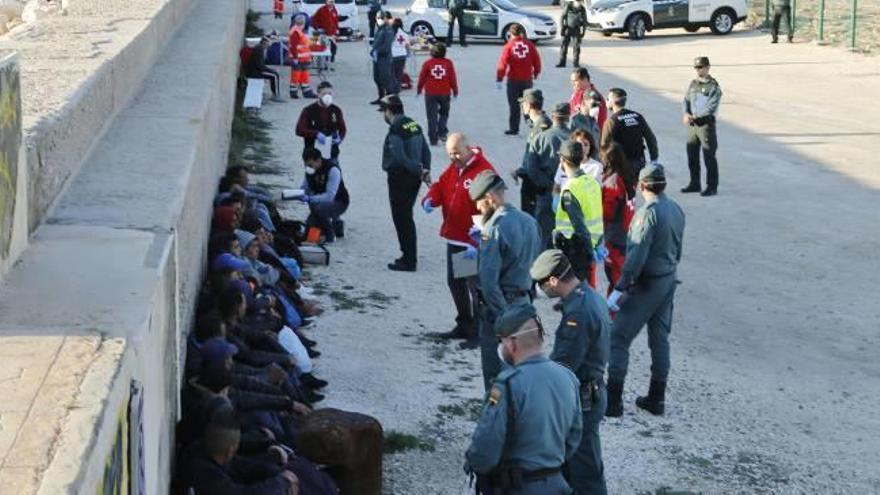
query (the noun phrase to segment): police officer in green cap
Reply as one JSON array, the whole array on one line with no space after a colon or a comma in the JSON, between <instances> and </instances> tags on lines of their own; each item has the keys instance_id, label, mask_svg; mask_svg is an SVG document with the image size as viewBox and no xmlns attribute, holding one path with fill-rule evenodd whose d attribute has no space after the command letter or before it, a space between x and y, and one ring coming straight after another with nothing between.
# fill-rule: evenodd
<instances>
[{"instance_id":1,"label":"police officer in green cap","mask_svg":"<svg viewBox=\"0 0 880 495\"><path fill-rule=\"evenodd\" d=\"M509 305L519 302L528 302L530 298L531 280L529 276L529 267L540 252L540 238L535 220L505 201L505 183L494 171L486 170L477 175L470 186L469 195L483 217L478 239L479 245L478 271L480 310L480 324L479 335L484 383L487 390L502 367L496 351L494 329L495 322Z\"/></svg>"},{"instance_id":2,"label":"police officer in green cap","mask_svg":"<svg viewBox=\"0 0 880 495\"><path fill-rule=\"evenodd\" d=\"M526 141L526 146L521 165L513 174L514 181L522 180L520 191L521 202L520 207L522 211L534 217L537 189L534 183L529 177L526 170L527 164L532 160L536 159L533 145L538 135L552 126L552 122L543 110L543 92L539 89L527 89L519 100L521 105L521 110L524 117L529 124L530 129Z\"/></svg>"},{"instance_id":3,"label":"police officer in green cap","mask_svg":"<svg viewBox=\"0 0 880 495\"><path fill-rule=\"evenodd\" d=\"M610 322L605 300L585 283L576 277L570 261L562 251L554 249L545 251L537 258L530 271L532 279L536 281L540 289L552 298L560 298L562 302L562 318L556 331L554 344L550 359L565 366L574 372L580 383L580 395L583 419L583 435L577 451L564 467L565 478L573 488L576 495L601 495L607 493L602 458L599 425L605 413L607 399L604 381L604 376L609 353Z\"/></svg>"},{"instance_id":4,"label":"police officer in green cap","mask_svg":"<svg viewBox=\"0 0 880 495\"><path fill-rule=\"evenodd\" d=\"M555 176L560 162L559 153L563 144L569 137L571 132L568 126L571 111L568 102L556 104L552 116L553 126L538 135L532 146L532 155L526 164L526 173L535 184L537 189L535 217L541 230L542 247L546 248L551 246L551 236L554 226L553 189Z\"/></svg>"},{"instance_id":5,"label":"police officer in green cap","mask_svg":"<svg viewBox=\"0 0 880 495\"><path fill-rule=\"evenodd\" d=\"M533 306L525 301L509 305L493 328L497 336L497 352L508 365L498 376L489 392L471 442L466 452L465 471L478 474L478 493L489 494L544 495L560 495L572 493L561 473L561 467L574 453L581 439L582 428L578 378L568 369L542 355L543 332Z\"/></svg>"},{"instance_id":6,"label":"police officer in green cap","mask_svg":"<svg viewBox=\"0 0 880 495\"><path fill-rule=\"evenodd\" d=\"M608 377L608 404L606 416L618 417L623 415L622 393L629 360L629 347L644 325L648 325L648 342L652 358L650 390L647 397L639 397L636 401L637 406L656 415L663 415L665 408L665 389L670 366L670 351L668 337L671 330L677 266L681 258L685 216L678 204L665 195L666 179L662 165L651 165L644 167L639 175L638 187L645 201L644 205L636 212L630 226L624 265L619 279L607 301L609 308L617 313L611 331L611 350Z\"/></svg>"},{"instance_id":7,"label":"police officer in green cap","mask_svg":"<svg viewBox=\"0 0 880 495\"><path fill-rule=\"evenodd\" d=\"M701 186L700 153L701 149L706 170L706 189L701 192L701 196L713 196L717 194L718 182L718 165L716 157L717 146L716 117L722 95L722 91L718 82L709 73L711 65L707 56L695 57L694 67L698 76L690 82L683 103L683 123L688 126L687 151L690 183L680 191L684 193L700 192Z\"/></svg>"}]
</instances>

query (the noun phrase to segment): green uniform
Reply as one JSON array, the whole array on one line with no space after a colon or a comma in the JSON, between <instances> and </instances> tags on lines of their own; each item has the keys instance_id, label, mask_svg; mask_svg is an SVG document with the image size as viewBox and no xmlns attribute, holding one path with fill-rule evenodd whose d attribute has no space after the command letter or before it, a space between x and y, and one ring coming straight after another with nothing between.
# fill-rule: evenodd
<instances>
[{"instance_id":1,"label":"green uniform","mask_svg":"<svg viewBox=\"0 0 880 495\"><path fill-rule=\"evenodd\" d=\"M480 341L484 384L487 390L501 368L500 360L497 355L494 328L495 321L503 312L508 305L516 301L528 301L531 284L529 268L540 252L540 238L535 220L510 204L498 208L482 229L478 263L478 274L481 299L481 308Z\"/></svg>"},{"instance_id":2,"label":"green uniform","mask_svg":"<svg viewBox=\"0 0 880 495\"><path fill-rule=\"evenodd\" d=\"M604 382L604 375L609 353L609 343L610 323L604 299L583 283L562 300L562 319L556 331L555 341L550 359L566 366L574 372L580 383L583 414L583 435L578 448L566 466L565 475L575 494L605 494L606 489L599 431L599 424L605 413L607 398Z\"/></svg>"},{"instance_id":3,"label":"green uniform","mask_svg":"<svg viewBox=\"0 0 880 495\"><path fill-rule=\"evenodd\" d=\"M536 120L532 122L526 142L526 146L521 165L517 171L517 176L522 179L520 208L526 213L535 218L535 206L537 191L534 183L528 174L528 164L537 159L534 149L534 144L538 136L544 131L548 129L552 126L552 122L546 114L542 112Z\"/></svg>"},{"instance_id":4,"label":"green uniform","mask_svg":"<svg viewBox=\"0 0 880 495\"><path fill-rule=\"evenodd\" d=\"M554 225L554 216L552 196L555 176L559 165L559 152L564 142L569 139L570 131L566 123L555 123L554 125L537 136L532 146L532 159L527 163L526 172L535 185L537 190L535 218L538 222L540 229L542 244L545 248L551 246L551 235Z\"/></svg>"},{"instance_id":5,"label":"green uniform","mask_svg":"<svg viewBox=\"0 0 880 495\"><path fill-rule=\"evenodd\" d=\"M674 296L676 285L676 269L681 258L685 216L679 205L664 194L645 203L636 213L630 225L625 260L621 276L615 288L627 294L620 304L620 309L615 318L611 334L611 350L608 379L623 382L627 373L630 344L644 325L648 324L648 340L652 358L652 380L665 383L669 370L669 351L668 336L671 329Z\"/></svg>"},{"instance_id":6,"label":"green uniform","mask_svg":"<svg viewBox=\"0 0 880 495\"><path fill-rule=\"evenodd\" d=\"M558 470L575 451L581 439L582 427L578 380L570 370L539 355L527 359L515 366L507 368L500 373L489 392L470 445L466 451L467 468L483 476L503 466L522 470L523 483L520 488L502 491L506 495L564 495L572 492ZM529 476L544 471L545 476Z\"/></svg>"},{"instance_id":7,"label":"green uniform","mask_svg":"<svg viewBox=\"0 0 880 495\"><path fill-rule=\"evenodd\" d=\"M718 165L716 157L717 146L716 117L722 95L722 91L717 81L709 75L705 80L698 78L692 80L687 90L683 103L683 111L694 116L694 123L689 126L686 146L690 176L690 185L699 188L701 183L700 151L702 153L706 168L707 189L715 191L718 185Z\"/></svg>"}]
</instances>

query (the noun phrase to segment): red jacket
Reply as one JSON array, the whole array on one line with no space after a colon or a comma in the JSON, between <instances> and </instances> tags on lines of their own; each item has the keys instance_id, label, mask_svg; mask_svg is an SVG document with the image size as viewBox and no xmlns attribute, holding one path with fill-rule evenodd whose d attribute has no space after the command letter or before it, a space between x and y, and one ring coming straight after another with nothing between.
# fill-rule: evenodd
<instances>
[{"instance_id":1,"label":"red jacket","mask_svg":"<svg viewBox=\"0 0 880 495\"><path fill-rule=\"evenodd\" d=\"M432 57L423 64L418 80L417 87L417 94L421 94L424 89L425 94L431 96L448 96L451 94L458 97L458 87L456 74L452 61L446 58L438 58Z\"/></svg>"},{"instance_id":2,"label":"red jacket","mask_svg":"<svg viewBox=\"0 0 880 495\"><path fill-rule=\"evenodd\" d=\"M537 49L534 43L522 37L511 37L504 47L500 58L497 65L497 69L496 80L501 82L507 74L508 81L512 80L517 81L531 81L538 76L541 70L541 59Z\"/></svg>"},{"instance_id":3,"label":"red jacket","mask_svg":"<svg viewBox=\"0 0 880 495\"><path fill-rule=\"evenodd\" d=\"M604 239L607 246L625 252L627 243L627 236L630 224L635 212L635 202L633 198L629 198L626 186L623 179L618 174L603 175L602 188L603 210Z\"/></svg>"},{"instance_id":4,"label":"red jacket","mask_svg":"<svg viewBox=\"0 0 880 495\"><path fill-rule=\"evenodd\" d=\"M608 111L606 102L604 96L591 83L591 87L587 90L581 89L577 89L573 92L569 102L572 114L573 115L577 112L580 105L586 94L590 91L595 91L599 94L600 98L599 112L596 118L597 124L601 131L608 116Z\"/></svg>"},{"instance_id":5,"label":"red jacket","mask_svg":"<svg viewBox=\"0 0 880 495\"><path fill-rule=\"evenodd\" d=\"M327 36L337 36L339 31L338 12L335 7L324 5L317 10L311 20L312 26L322 29Z\"/></svg>"},{"instance_id":6,"label":"red jacket","mask_svg":"<svg viewBox=\"0 0 880 495\"><path fill-rule=\"evenodd\" d=\"M284 1L282 0L274 0L273 5L273 12L276 13L283 13L284 11Z\"/></svg>"},{"instance_id":7,"label":"red jacket","mask_svg":"<svg viewBox=\"0 0 880 495\"><path fill-rule=\"evenodd\" d=\"M462 244L466 243L477 247L467 233L473 225L472 216L479 214L474 202L469 197L469 189L474 178L481 172L485 170L494 170L492 164L488 162L479 147L471 147L474 154L469 162L461 172L455 163L451 163L438 179L429 189L422 202L429 200L436 207L442 207L443 222L441 226L440 235L447 240Z\"/></svg>"}]
</instances>

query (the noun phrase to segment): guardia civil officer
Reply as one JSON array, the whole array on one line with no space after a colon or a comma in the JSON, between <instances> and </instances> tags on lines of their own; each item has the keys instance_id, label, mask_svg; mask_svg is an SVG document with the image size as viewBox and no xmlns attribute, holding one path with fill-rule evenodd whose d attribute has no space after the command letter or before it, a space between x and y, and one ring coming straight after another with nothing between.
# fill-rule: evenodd
<instances>
[{"instance_id":1,"label":"guardia civil officer","mask_svg":"<svg viewBox=\"0 0 880 495\"><path fill-rule=\"evenodd\" d=\"M778 36L782 17L785 16L786 20L787 40L789 43L793 43L793 30L791 10L791 0L773 0L773 8L774 12L771 30L772 44L778 43Z\"/></svg>"},{"instance_id":2,"label":"guardia civil officer","mask_svg":"<svg viewBox=\"0 0 880 495\"><path fill-rule=\"evenodd\" d=\"M695 58L694 67L698 76L691 81L683 102L683 123L688 126L687 151L690 183L680 191L684 193L700 192L701 184L700 149L705 163L707 180L706 189L702 191L701 196L713 196L717 194L718 180L718 165L715 154L717 150L716 117L722 95L722 91L717 81L709 74L710 64L708 57Z\"/></svg>"},{"instance_id":3,"label":"guardia civil officer","mask_svg":"<svg viewBox=\"0 0 880 495\"><path fill-rule=\"evenodd\" d=\"M558 103L551 115L553 123L551 127L537 136L533 145L531 159L526 165L526 173L536 186L536 197L535 216L540 228L542 243L542 248L550 247L552 241L551 236L554 226L553 189L556 172L559 166L559 153L563 143L569 138L570 132L568 125L570 114L570 107L568 103Z\"/></svg>"},{"instance_id":4,"label":"guardia civil officer","mask_svg":"<svg viewBox=\"0 0 880 495\"><path fill-rule=\"evenodd\" d=\"M527 137L525 150L520 167L512 174L515 182L523 181L520 188L520 209L534 218L537 193L537 189L534 183L527 174L527 164L532 160L536 159L534 144L539 134L552 126L552 122L543 110L543 92L539 89L526 89L519 101L522 113L529 126L529 133Z\"/></svg>"},{"instance_id":5,"label":"guardia civil officer","mask_svg":"<svg viewBox=\"0 0 880 495\"><path fill-rule=\"evenodd\" d=\"M562 302L562 318L556 331L554 344L550 359L565 366L574 372L580 383L580 395L583 418L583 435L577 451L564 467L565 478L573 488L576 495L601 495L607 493L606 489L599 431L599 424L605 413L607 399L604 381L604 376L609 354L609 341L610 323L604 299L575 276L569 259L559 250L547 250L540 255L530 270L531 277L549 297L560 298Z\"/></svg>"},{"instance_id":6,"label":"guardia civil officer","mask_svg":"<svg viewBox=\"0 0 880 495\"><path fill-rule=\"evenodd\" d=\"M663 166L651 164L643 168L639 175L638 188L645 201L633 218L628 235L626 255L621 276L608 300L609 308L617 312L612 329L609 371L607 416L618 417L623 414L622 393L629 360L629 347L644 325L648 325L648 341L652 360L650 389L647 397L639 397L636 401L637 406L656 415L663 415L665 407L665 389L670 366L670 351L668 337L671 330L677 266L681 258L685 216L679 205L665 195L666 179Z\"/></svg>"},{"instance_id":7,"label":"guardia civil officer","mask_svg":"<svg viewBox=\"0 0 880 495\"><path fill-rule=\"evenodd\" d=\"M586 29L587 23L587 15L583 0L575 0L566 3L562 13L560 21L562 41L560 49L560 59L556 67L565 67L568 50L570 43L572 46L572 59L574 67L580 67L580 45Z\"/></svg>"},{"instance_id":8,"label":"guardia civil officer","mask_svg":"<svg viewBox=\"0 0 880 495\"><path fill-rule=\"evenodd\" d=\"M396 230L402 256L387 266L390 270L411 272L416 270L417 252L416 228L413 218L413 210L422 181L431 184L430 176L431 153L421 127L412 119L404 114L403 103L397 95L387 95L380 100L380 109L389 128L383 147L382 168L387 174L389 197L393 222Z\"/></svg>"},{"instance_id":9,"label":"guardia civil officer","mask_svg":"<svg viewBox=\"0 0 880 495\"><path fill-rule=\"evenodd\" d=\"M554 245L566 255L572 266L573 275L595 287L596 281L594 263L602 263L609 253L604 245L604 226L603 222L602 189L597 180L583 171L579 166L584 158L584 149L580 142L569 139L561 145L560 160L566 179L560 190L560 202L555 214Z\"/></svg>"},{"instance_id":10,"label":"guardia civil officer","mask_svg":"<svg viewBox=\"0 0 880 495\"><path fill-rule=\"evenodd\" d=\"M482 216L482 226L479 230L478 270L480 317L479 335L484 386L487 390L502 367L496 351L496 341L493 329L496 321L509 305L530 300L531 279L528 272L531 265L540 252L540 238L535 220L505 201L505 182L493 171L486 170L476 176L469 190L469 195Z\"/></svg>"},{"instance_id":11,"label":"guardia civil officer","mask_svg":"<svg viewBox=\"0 0 880 495\"><path fill-rule=\"evenodd\" d=\"M561 473L561 467L574 453L581 439L582 427L578 380L569 369L548 359L542 354L543 330L537 320L534 307L524 302L510 307L497 322L495 330L499 343L496 350L509 366L500 373L489 392L470 445L466 452L465 471L478 474L478 493L510 495L560 495L572 493Z\"/></svg>"},{"instance_id":12,"label":"guardia civil officer","mask_svg":"<svg viewBox=\"0 0 880 495\"><path fill-rule=\"evenodd\" d=\"M612 113L605 122L600 140L603 148L609 147L611 142L619 144L636 173L645 165L645 146L647 146L652 163L656 163L659 158L659 152L656 137L644 117L639 113L627 108L627 92L620 88L611 88L607 100Z\"/></svg>"}]
</instances>

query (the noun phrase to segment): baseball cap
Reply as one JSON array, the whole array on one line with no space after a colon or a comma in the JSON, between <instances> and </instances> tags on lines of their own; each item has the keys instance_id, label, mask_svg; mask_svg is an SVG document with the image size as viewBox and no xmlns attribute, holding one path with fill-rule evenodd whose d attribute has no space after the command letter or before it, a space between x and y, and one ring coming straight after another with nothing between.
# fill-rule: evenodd
<instances>
[{"instance_id":1,"label":"baseball cap","mask_svg":"<svg viewBox=\"0 0 880 495\"><path fill-rule=\"evenodd\" d=\"M222 253L215 258L212 264L212 271L220 271L229 270L242 272L249 267L248 263L230 253Z\"/></svg>"},{"instance_id":2,"label":"baseball cap","mask_svg":"<svg viewBox=\"0 0 880 495\"><path fill-rule=\"evenodd\" d=\"M488 192L500 186L504 186L504 180L494 172L490 170L484 170L477 175L474 179L469 190L469 195L472 201L477 201L483 197Z\"/></svg>"},{"instance_id":3,"label":"baseball cap","mask_svg":"<svg viewBox=\"0 0 880 495\"><path fill-rule=\"evenodd\" d=\"M568 139L562 143L559 153L561 157L566 159L578 165L583 160L584 154L583 144L572 139Z\"/></svg>"},{"instance_id":4,"label":"baseball cap","mask_svg":"<svg viewBox=\"0 0 880 495\"><path fill-rule=\"evenodd\" d=\"M566 102L562 102L555 105L553 112L554 115L565 116L569 116L571 113L570 103Z\"/></svg>"},{"instance_id":5,"label":"baseball cap","mask_svg":"<svg viewBox=\"0 0 880 495\"><path fill-rule=\"evenodd\" d=\"M520 302L509 306L497 320L494 329L497 336L502 337L509 337L515 334L530 320L536 319L537 314L534 306L528 303Z\"/></svg>"},{"instance_id":6,"label":"baseball cap","mask_svg":"<svg viewBox=\"0 0 880 495\"><path fill-rule=\"evenodd\" d=\"M523 92L522 97L518 98L518 102L525 102L531 104L543 104L544 99L542 91L539 89L528 89Z\"/></svg>"},{"instance_id":7,"label":"baseball cap","mask_svg":"<svg viewBox=\"0 0 880 495\"><path fill-rule=\"evenodd\" d=\"M395 94L385 95L382 99L381 97L379 104L380 108L395 107L403 108L403 103L399 96Z\"/></svg>"},{"instance_id":8,"label":"baseball cap","mask_svg":"<svg viewBox=\"0 0 880 495\"><path fill-rule=\"evenodd\" d=\"M204 366L211 366L237 354L238 350L237 346L230 343L223 337L214 337L205 341L200 348Z\"/></svg>"},{"instance_id":9,"label":"baseball cap","mask_svg":"<svg viewBox=\"0 0 880 495\"><path fill-rule=\"evenodd\" d=\"M710 62L708 57L704 56L699 56L694 59L694 68L700 68L706 66L710 66Z\"/></svg>"},{"instance_id":10,"label":"baseball cap","mask_svg":"<svg viewBox=\"0 0 880 495\"><path fill-rule=\"evenodd\" d=\"M641 182L647 184L660 184L666 182L665 173L663 166L658 164L649 164L642 168L637 179Z\"/></svg>"},{"instance_id":11,"label":"baseball cap","mask_svg":"<svg viewBox=\"0 0 880 495\"><path fill-rule=\"evenodd\" d=\"M569 260L561 250L555 249L549 249L540 254L533 264L529 272L532 279L536 281L542 281L552 276L560 277L570 269L571 265Z\"/></svg>"}]
</instances>

